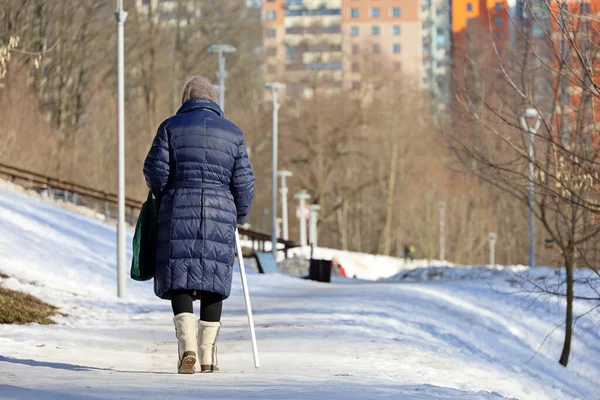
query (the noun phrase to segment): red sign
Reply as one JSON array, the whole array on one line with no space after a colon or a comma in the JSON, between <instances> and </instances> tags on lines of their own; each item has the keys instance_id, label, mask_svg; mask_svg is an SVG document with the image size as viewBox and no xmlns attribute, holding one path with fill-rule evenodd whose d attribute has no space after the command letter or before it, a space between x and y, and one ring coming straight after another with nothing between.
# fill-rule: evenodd
<instances>
[{"instance_id":1,"label":"red sign","mask_svg":"<svg viewBox=\"0 0 600 400\"><path fill-rule=\"evenodd\" d=\"M309 219L310 212L309 205L308 205L301 206L297 206L296 209L296 217L299 219Z\"/></svg>"}]
</instances>

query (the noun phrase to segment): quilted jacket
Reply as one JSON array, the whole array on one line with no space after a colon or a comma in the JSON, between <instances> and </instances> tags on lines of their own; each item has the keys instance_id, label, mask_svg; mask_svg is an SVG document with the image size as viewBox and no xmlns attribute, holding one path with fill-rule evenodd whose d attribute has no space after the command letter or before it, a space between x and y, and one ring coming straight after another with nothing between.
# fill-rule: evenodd
<instances>
[{"instance_id":1,"label":"quilted jacket","mask_svg":"<svg viewBox=\"0 0 600 400\"><path fill-rule=\"evenodd\" d=\"M147 185L160 201L158 224L156 266L154 287L157 297L170 300L172 290L193 290L217 293L225 299L230 296L234 258L236 224L242 224L246 221L254 195L254 177L244 142L243 134L237 126L223 117L223 113L218 105L208 100L192 99L183 104L177 113L161 124L144 163L144 173Z\"/></svg>"}]
</instances>

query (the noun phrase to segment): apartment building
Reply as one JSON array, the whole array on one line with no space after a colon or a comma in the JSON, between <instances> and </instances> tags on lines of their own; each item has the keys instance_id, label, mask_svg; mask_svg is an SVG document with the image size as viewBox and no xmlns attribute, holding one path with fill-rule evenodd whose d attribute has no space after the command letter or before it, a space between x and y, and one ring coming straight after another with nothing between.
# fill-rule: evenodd
<instances>
[{"instance_id":1,"label":"apartment building","mask_svg":"<svg viewBox=\"0 0 600 400\"><path fill-rule=\"evenodd\" d=\"M288 85L287 94L291 96L300 95L310 98L316 87L320 90L338 90L342 88L358 91L364 90L365 77L386 76L391 73L402 74L404 78L419 85L422 81L422 28L420 18L420 0L263 0L263 12L265 68L265 81L283 81ZM373 78L374 90L382 83Z\"/></svg>"},{"instance_id":2,"label":"apartment building","mask_svg":"<svg viewBox=\"0 0 600 400\"><path fill-rule=\"evenodd\" d=\"M452 30L452 83L451 94L464 90L473 91L483 90L483 81L492 82L502 78L498 76L500 69L498 65L499 60L503 63L509 63L512 51L510 33L511 24L506 0L451 0ZM454 109L459 114L464 110Z\"/></svg>"},{"instance_id":3,"label":"apartment building","mask_svg":"<svg viewBox=\"0 0 600 400\"><path fill-rule=\"evenodd\" d=\"M418 87L422 81L422 43L420 13L420 0L344 0L342 6L342 23L344 59L343 65L344 81L344 86L349 89L360 90L364 76L379 76L384 79L392 73Z\"/></svg>"},{"instance_id":4,"label":"apartment building","mask_svg":"<svg viewBox=\"0 0 600 400\"><path fill-rule=\"evenodd\" d=\"M270 81L284 81L287 85L286 93L292 96L299 95L310 97L315 89L334 90L342 86L342 66L341 0L320 1L294 0L268 0L264 2L263 13L264 34L263 49L265 56L265 80Z\"/></svg>"},{"instance_id":5,"label":"apartment building","mask_svg":"<svg viewBox=\"0 0 600 400\"><path fill-rule=\"evenodd\" d=\"M149 20L150 18L156 23L176 25L178 20L182 27L186 25L193 19L201 18L201 10L196 1L190 0L181 2L176 0L136 0L136 9L139 15L142 20Z\"/></svg>"},{"instance_id":6,"label":"apartment building","mask_svg":"<svg viewBox=\"0 0 600 400\"><path fill-rule=\"evenodd\" d=\"M452 42L451 13L451 0L423 0L421 14L423 33L422 77L423 77L422 87L431 93L432 109L438 113L448 109L452 102L451 89L452 72L451 67Z\"/></svg>"}]
</instances>

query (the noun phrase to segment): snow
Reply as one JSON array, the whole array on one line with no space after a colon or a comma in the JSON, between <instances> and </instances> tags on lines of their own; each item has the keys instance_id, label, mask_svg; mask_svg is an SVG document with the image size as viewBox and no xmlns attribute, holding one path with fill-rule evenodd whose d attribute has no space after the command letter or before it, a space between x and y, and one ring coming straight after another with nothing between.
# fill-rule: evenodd
<instances>
[{"instance_id":1,"label":"snow","mask_svg":"<svg viewBox=\"0 0 600 400\"><path fill-rule=\"evenodd\" d=\"M0 271L11 278L0 280L1 286L28 292L56 306L68 316L55 316L56 325L0 325L0 399L187 399L196 397L216 399L448 399L564 399L599 400L600 390L597 380L600 370L600 315L596 310L577 322L573 353L568 370L558 365L562 335L562 300L503 293L516 291L511 277L519 268L499 268L497 273L456 272L458 268L448 268L441 280L404 279L374 282L336 278L333 284L318 283L282 275L260 275L249 269L248 276L262 367L254 370L243 297L239 280L235 278L231 298L225 302L219 350L221 374L175 375L176 347L170 304L153 296L152 283L128 281L126 299L116 299L115 228L106 224L4 186L0 186ZM398 271L392 262L375 257L363 267L365 276L394 276ZM575 313L584 313L594 305L576 301Z\"/></svg>"},{"instance_id":2,"label":"snow","mask_svg":"<svg viewBox=\"0 0 600 400\"><path fill-rule=\"evenodd\" d=\"M433 260L431 261L424 259L405 262L404 259L380 255L376 255L345 251L333 249L316 247L312 256L317 259L322 259L331 260L335 257L343 267L348 276L363 280L375 280L392 277L403 271L411 269L427 267L431 263L441 266L451 266L452 264L448 262ZM310 255L310 249L297 248L290 250L290 255L298 257Z\"/></svg>"},{"instance_id":3,"label":"snow","mask_svg":"<svg viewBox=\"0 0 600 400\"><path fill-rule=\"evenodd\" d=\"M488 265L480 266L441 266L437 265L421 266L415 265L414 267L410 267L400 271L396 275L381 280L390 282L409 281L413 282L432 281L448 281L482 279L491 279L500 277L518 279L521 277L521 273L527 271L528 267L522 266L515 266L507 267L496 265L492 266ZM545 274L549 272L547 269L539 269L539 271Z\"/></svg>"}]
</instances>

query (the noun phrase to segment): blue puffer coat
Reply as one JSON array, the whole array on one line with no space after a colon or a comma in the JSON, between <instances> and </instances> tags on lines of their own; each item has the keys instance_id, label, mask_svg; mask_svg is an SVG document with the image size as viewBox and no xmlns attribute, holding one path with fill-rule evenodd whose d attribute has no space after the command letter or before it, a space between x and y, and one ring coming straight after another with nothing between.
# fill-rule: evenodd
<instances>
[{"instance_id":1,"label":"blue puffer coat","mask_svg":"<svg viewBox=\"0 0 600 400\"><path fill-rule=\"evenodd\" d=\"M211 101L192 99L183 104L177 113L161 124L144 164L144 173L147 184L155 196L161 197L158 225L156 268L154 285L156 296L170 300L172 290L208 291L221 294L225 300L230 294L234 259L235 237L234 232L236 225L245 223L254 196L254 179L242 133L233 123L224 118L220 107Z\"/></svg>"}]
</instances>

